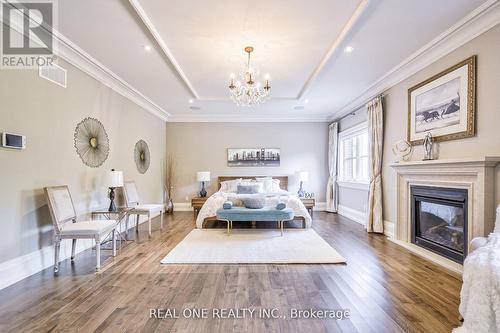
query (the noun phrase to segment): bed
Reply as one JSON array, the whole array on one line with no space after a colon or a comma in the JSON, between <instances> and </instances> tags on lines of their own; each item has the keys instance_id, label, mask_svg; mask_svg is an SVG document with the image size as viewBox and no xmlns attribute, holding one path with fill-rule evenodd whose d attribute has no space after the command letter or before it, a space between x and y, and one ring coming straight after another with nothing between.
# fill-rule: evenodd
<instances>
[{"instance_id":1,"label":"bed","mask_svg":"<svg viewBox=\"0 0 500 333\"><path fill-rule=\"evenodd\" d=\"M200 210L197 216L196 223L197 228L203 228L204 222L210 220L216 220L216 211L223 206L224 202L228 201L232 201L238 204L242 195L236 194L234 188L228 189L226 184L240 180L245 182L254 181L254 183L257 179L271 177L273 180L272 188L267 188L264 194L266 197L266 206L274 206L279 202L285 202L287 207L294 211L295 217L303 220L306 228L310 227L312 223L312 218L304 205L297 195L288 192L288 176L220 176L218 179L218 192L216 192L208 198Z\"/></svg>"}]
</instances>

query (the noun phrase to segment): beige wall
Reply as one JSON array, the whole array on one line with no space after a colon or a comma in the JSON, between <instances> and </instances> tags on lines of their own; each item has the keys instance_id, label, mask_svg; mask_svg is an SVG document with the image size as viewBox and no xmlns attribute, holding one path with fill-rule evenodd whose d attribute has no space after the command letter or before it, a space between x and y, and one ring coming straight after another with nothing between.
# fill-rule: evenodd
<instances>
[{"instance_id":1,"label":"beige wall","mask_svg":"<svg viewBox=\"0 0 500 333\"><path fill-rule=\"evenodd\" d=\"M394 170L388 166L395 160L391 150L393 144L400 139L406 139L407 119L407 92L409 88L417 84L447 68L477 53L477 114L476 127L477 133L476 137L439 143L439 159L486 156L500 156L500 90L499 86L500 74L500 25L497 26L456 50L404 81L390 89L386 92L385 103L385 123L383 173L384 219L390 222L396 222L396 178ZM421 159L423 155L422 146L414 148L412 159L417 160ZM499 179L497 171L497 185Z\"/></svg>"},{"instance_id":2,"label":"beige wall","mask_svg":"<svg viewBox=\"0 0 500 333\"><path fill-rule=\"evenodd\" d=\"M217 190L216 186L217 176L232 175L289 175L289 191L297 191L296 172L303 170L310 172L310 181L304 185L307 192L315 192L318 203L325 201L327 167L326 154L327 139L327 123L167 123L167 153L173 153L177 161L178 184L175 189L174 202L188 202L199 190L199 185L196 181L196 171L211 171L212 180L209 187L209 195ZM227 167L227 148L250 148L253 147L281 148L281 167Z\"/></svg>"},{"instance_id":3,"label":"beige wall","mask_svg":"<svg viewBox=\"0 0 500 333\"><path fill-rule=\"evenodd\" d=\"M141 198L146 201L162 202L161 163L165 156L165 123L107 87L67 63L61 62L62 66L68 69L68 87L65 89L38 77L37 71L27 70L0 70L0 132L7 131L27 135L27 150L19 151L0 148L0 218L3 238L0 244L0 263L4 261L48 247L52 244L52 225L42 188L46 186L68 184L76 206L77 213L83 217L92 209L107 206L106 190L100 181L106 170L113 168L124 171L124 178L136 180ZM75 151L73 137L76 124L88 115L100 119L107 131L110 142L110 153L106 162L99 168L91 168L84 165ZM149 145L151 153L151 167L143 176L137 172L133 156L134 144L140 139L144 139Z\"/></svg>"}]
</instances>

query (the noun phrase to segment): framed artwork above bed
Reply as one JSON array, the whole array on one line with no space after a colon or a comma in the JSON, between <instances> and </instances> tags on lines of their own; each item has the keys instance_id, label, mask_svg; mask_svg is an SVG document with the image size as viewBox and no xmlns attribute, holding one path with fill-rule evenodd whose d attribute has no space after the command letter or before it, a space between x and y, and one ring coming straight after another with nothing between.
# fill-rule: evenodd
<instances>
[{"instance_id":1,"label":"framed artwork above bed","mask_svg":"<svg viewBox=\"0 0 500 333\"><path fill-rule=\"evenodd\" d=\"M280 148L227 148L227 163L229 167L245 167L268 166L280 166Z\"/></svg>"},{"instance_id":2,"label":"framed artwork above bed","mask_svg":"<svg viewBox=\"0 0 500 333\"><path fill-rule=\"evenodd\" d=\"M408 141L413 145L421 144L428 131L437 142L458 139L475 136L476 77L476 56L472 56L417 85L408 90Z\"/></svg>"}]
</instances>

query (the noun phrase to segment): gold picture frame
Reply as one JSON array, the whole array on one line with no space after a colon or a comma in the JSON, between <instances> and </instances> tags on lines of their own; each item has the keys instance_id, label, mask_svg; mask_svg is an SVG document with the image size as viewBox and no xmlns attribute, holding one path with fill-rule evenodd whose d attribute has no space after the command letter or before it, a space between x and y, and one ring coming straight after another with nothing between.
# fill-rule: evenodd
<instances>
[{"instance_id":1,"label":"gold picture frame","mask_svg":"<svg viewBox=\"0 0 500 333\"><path fill-rule=\"evenodd\" d=\"M423 139L428 131L432 134L434 141L439 142L460 139L475 136L476 100L476 70L477 56L474 55L420 83L408 89L408 116L407 141L414 145L419 145L423 143Z\"/></svg>"}]
</instances>

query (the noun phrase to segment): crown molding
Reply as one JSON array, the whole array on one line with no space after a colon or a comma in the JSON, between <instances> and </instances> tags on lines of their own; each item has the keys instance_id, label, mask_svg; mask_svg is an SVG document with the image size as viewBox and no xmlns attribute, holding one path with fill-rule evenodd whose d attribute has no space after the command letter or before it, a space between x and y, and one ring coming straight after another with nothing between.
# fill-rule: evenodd
<instances>
[{"instance_id":1,"label":"crown molding","mask_svg":"<svg viewBox=\"0 0 500 333\"><path fill-rule=\"evenodd\" d=\"M441 34L411 55L372 84L366 89L356 98L335 112L329 119L330 121L338 119L362 106L375 96L380 94L423 69L475 38L489 30L500 23L500 0L489 0L471 12Z\"/></svg>"},{"instance_id":2,"label":"crown molding","mask_svg":"<svg viewBox=\"0 0 500 333\"><path fill-rule=\"evenodd\" d=\"M329 118L330 118L328 114L307 115L285 115L287 114L279 115L274 114L260 115L252 115L244 114L234 115L228 114L198 115L194 114L190 115L171 115L168 120L168 122L229 122L227 123L236 122L240 123L257 122L328 122Z\"/></svg>"},{"instance_id":3,"label":"crown molding","mask_svg":"<svg viewBox=\"0 0 500 333\"><path fill-rule=\"evenodd\" d=\"M58 49L56 54L85 73L107 86L136 104L166 122L170 114L165 110L143 94L123 79L87 53L59 32L55 31L54 36L58 45Z\"/></svg>"},{"instance_id":4,"label":"crown molding","mask_svg":"<svg viewBox=\"0 0 500 333\"><path fill-rule=\"evenodd\" d=\"M360 2L352 14L349 18L339 34L323 56L314 70L307 79L297 95L292 97L271 97L272 100L283 100L300 101L304 96L309 88L336 52L350 31L351 31L367 8L370 0L360 0ZM203 97L199 95L163 39L159 31L155 27L145 10L143 9L138 0L129 0L129 2L139 18L143 23L154 39L160 47L164 54L176 71L179 77L192 95L196 100L201 102L210 101L231 101L229 97L225 98L215 97Z\"/></svg>"},{"instance_id":5,"label":"crown molding","mask_svg":"<svg viewBox=\"0 0 500 333\"><path fill-rule=\"evenodd\" d=\"M56 56L62 58L66 61L103 84L107 86L136 104L166 122L170 114L123 79L87 53L61 33L53 28L52 34L55 46L53 51ZM17 21L9 26L19 33L23 34L24 29ZM0 21L3 25L3 17L0 17ZM42 26L48 33L47 27L42 25ZM16 2L10 2L12 5Z\"/></svg>"},{"instance_id":6,"label":"crown molding","mask_svg":"<svg viewBox=\"0 0 500 333\"><path fill-rule=\"evenodd\" d=\"M369 0L362 0L357 7L341 31L320 62L303 86L296 98L296 100L300 100L304 95L315 80L333 56L350 31L351 31L368 6Z\"/></svg>"},{"instance_id":7,"label":"crown molding","mask_svg":"<svg viewBox=\"0 0 500 333\"><path fill-rule=\"evenodd\" d=\"M129 2L136 13L147 29L152 35L155 40L160 47L167 58L176 71L178 75L190 92L193 98L200 100L200 97L189 80L179 64L174 57L172 53L158 31L153 24L151 20L144 10L140 4L138 0L129 0Z\"/></svg>"}]
</instances>

